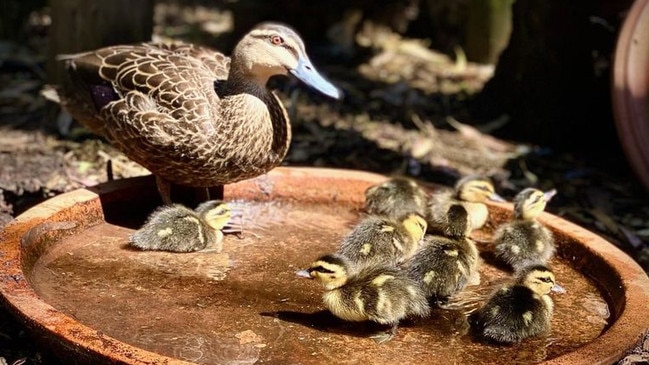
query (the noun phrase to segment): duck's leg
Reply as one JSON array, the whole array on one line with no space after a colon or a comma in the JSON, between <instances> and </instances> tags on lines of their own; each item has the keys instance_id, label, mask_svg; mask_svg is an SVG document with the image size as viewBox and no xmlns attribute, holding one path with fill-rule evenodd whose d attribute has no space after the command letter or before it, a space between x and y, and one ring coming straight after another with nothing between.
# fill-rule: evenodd
<instances>
[{"instance_id":1,"label":"duck's leg","mask_svg":"<svg viewBox=\"0 0 649 365\"><path fill-rule=\"evenodd\" d=\"M377 344L382 344L391 340L396 334L398 326L398 323L394 323L388 331L383 332L370 336Z\"/></svg>"},{"instance_id":2,"label":"duck's leg","mask_svg":"<svg viewBox=\"0 0 649 365\"><path fill-rule=\"evenodd\" d=\"M162 199L164 205L169 205L172 203L170 195L170 183L166 180L156 175L156 181L157 189Z\"/></svg>"},{"instance_id":3,"label":"duck's leg","mask_svg":"<svg viewBox=\"0 0 649 365\"><path fill-rule=\"evenodd\" d=\"M207 189L210 199L217 200L223 200L224 198L224 186L222 185L218 185L211 187L207 188Z\"/></svg>"},{"instance_id":4,"label":"duck's leg","mask_svg":"<svg viewBox=\"0 0 649 365\"><path fill-rule=\"evenodd\" d=\"M196 187L198 188L194 188L194 191L195 203L198 204L205 202L209 200L210 200L210 195L209 188L201 187Z\"/></svg>"}]
</instances>

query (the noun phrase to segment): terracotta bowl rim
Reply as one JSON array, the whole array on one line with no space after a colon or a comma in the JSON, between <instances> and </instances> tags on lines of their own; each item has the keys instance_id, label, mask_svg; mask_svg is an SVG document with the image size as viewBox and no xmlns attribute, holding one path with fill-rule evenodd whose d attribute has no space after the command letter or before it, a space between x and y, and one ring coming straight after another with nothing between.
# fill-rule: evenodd
<instances>
[{"instance_id":1,"label":"terracotta bowl rim","mask_svg":"<svg viewBox=\"0 0 649 365\"><path fill-rule=\"evenodd\" d=\"M72 348L93 357L98 356L104 358L110 363L137 364L168 364L179 365L192 363L158 354L127 344L80 323L40 299L23 274L21 258L21 239L32 227L72 204L91 204L94 209L100 209L100 195L143 181L142 177L118 180L101 184L96 187L79 189L56 196L28 210L14 219L0 231L0 268L0 299L6 307L30 327L34 332L45 333ZM558 231L575 237L576 241L584 244L587 251L599 257L610 267L616 270L610 275L618 275L623 288L625 305L616 321L599 337L576 350L546 361L542 364L610 364L621 358L642 336L649 327L649 316L643 315L649 300L649 277L631 257L601 237L589 231L552 214L544 213L541 220ZM302 167L278 167L267 175L272 179L286 179L304 177L361 180L374 183L388 179L383 175L355 170ZM511 203L493 203L498 207L511 210Z\"/></svg>"}]
</instances>

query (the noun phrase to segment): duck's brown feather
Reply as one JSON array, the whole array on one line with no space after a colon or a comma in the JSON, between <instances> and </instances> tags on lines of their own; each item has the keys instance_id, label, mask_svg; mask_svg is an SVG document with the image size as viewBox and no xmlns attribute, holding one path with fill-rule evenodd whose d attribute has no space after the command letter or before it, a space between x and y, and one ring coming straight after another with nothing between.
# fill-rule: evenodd
<instances>
[{"instance_id":1,"label":"duck's brown feather","mask_svg":"<svg viewBox=\"0 0 649 365\"><path fill-rule=\"evenodd\" d=\"M193 186L211 186L229 183L260 175L281 163L288 149L290 134L286 112L277 97L265 88L252 87L236 95L216 95L215 81L228 79L230 59L222 54L205 48L187 44L173 45L141 44L136 45L108 47L67 59L70 80L60 92L65 108L92 131L105 137L130 158L146 167L156 175L171 182Z\"/></svg>"}]
</instances>

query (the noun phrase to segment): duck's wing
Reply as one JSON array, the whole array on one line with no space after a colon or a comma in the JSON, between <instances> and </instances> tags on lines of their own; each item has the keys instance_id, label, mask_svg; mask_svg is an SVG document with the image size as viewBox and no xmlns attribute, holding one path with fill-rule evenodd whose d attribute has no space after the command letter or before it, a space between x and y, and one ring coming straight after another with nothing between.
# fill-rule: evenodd
<instances>
[{"instance_id":1,"label":"duck's wing","mask_svg":"<svg viewBox=\"0 0 649 365\"><path fill-rule=\"evenodd\" d=\"M129 92L136 91L151 98L161 111L174 111L173 118L178 119L183 110L194 108L197 101L210 104L213 109L217 105L218 97L214 90L214 81L226 79L229 71L230 59L222 54L204 47L187 44L163 44L145 43L136 45L125 45L106 47L95 51L58 57L66 61L69 78L63 85L63 99L69 99L68 103L63 103L73 116L89 126L91 130L105 135L105 128L112 129L112 126L96 125L110 122L110 120L97 120L98 116L110 103L125 99ZM76 109L82 109L80 114Z\"/></svg>"},{"instance_id":2,"label":"duck's wing","mask_svg":"<svg viewBox=\"0 0 649 365\"><path fill-rule=\"evenodd\" d=\"M204 139L214 137L217 133L215 121L220 121L219 98L214 89L214 81L227 78L230 59L219 53L205 48L187 44L170 45L152 44L137 45L109 47L77 56L68 60L68 68L77 85L82 85L86 93L85 100L90 99L99 117L90 120L102 125L86 124L94 131L98 131L129 157L155 173L160 164L168 163L170 159L190 160L202 151L195 147L204 145ZM167 161L156 161L155 156L164 156Z\"/></svg>"}]
</instances>

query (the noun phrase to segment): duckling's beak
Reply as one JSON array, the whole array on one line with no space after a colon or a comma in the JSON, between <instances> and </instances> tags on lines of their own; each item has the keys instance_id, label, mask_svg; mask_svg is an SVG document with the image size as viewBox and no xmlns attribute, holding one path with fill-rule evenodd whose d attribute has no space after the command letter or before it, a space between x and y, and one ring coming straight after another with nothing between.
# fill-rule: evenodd
<instances>
[{"instance_id":1,"label":"duckling's beak","mask_svg":"<svg viewBox=\"0 0 649 365\"><path fill-rule=\"evenodd\" d=\"M320 75L307 57L301 56L298 61L298 66L294 69L290 69L289 72L308 85L328 96L340 100L341 94L340 90Z\"/></svg>"},{"instance_id":2,"label":"duckling's beak","mask_svg":"<svg viewBox=\"0 0 649 365\"><path fill-rule=\"evenodd\" d=\"M307 270L301 270L296 272L296 276L303 278L313 279L313 278Z\"/></svg>"},{"instance_id":3,"label":"duckling's beak","mask_svg":"<svg viewBox=\"0 0 649 365\"><path fill-rule=\"evenodd\" d=\"M221 230L225 234L239 234L243 233L243 211L240 209L232 208L230 217Z\"/></svg>"},{"instance_id":4,"label":"duckling's beak","mask_svg":"<svg viewBox=\"0 0 649 365\"><path fill-rule=\"evenodd\" d=\"M551 289L552 292L555 292L561 294L565 294L566 292L566 290L561 286L560 285L555 283L553 287Z\"/></svg>"},{"instance_id":5,"label":"duckling's beak","mask_svg":"<svg viewBox=\"0 0 649 365\"><path fill-rule=\"evenodd\" d=\"M552 189L552 190L545 192L544 191L544 195L546 202L551 200L553 196L554 197L557 193L557 191L556 189Z\"/></svg>"},{"instance_id":6,"label":"duckling's beak","mask_svg":"<svg viewBox=\"0 0 649 365\"><path fill-rule=\"evenodd\" d=\"M493 193L489 199L490 201L499 202L508 202L505 199L498 194L497 193Z\"/></svg>"}]
</instances>

